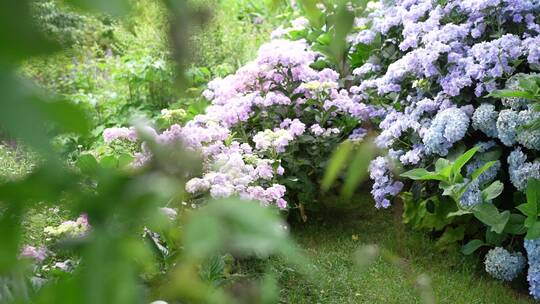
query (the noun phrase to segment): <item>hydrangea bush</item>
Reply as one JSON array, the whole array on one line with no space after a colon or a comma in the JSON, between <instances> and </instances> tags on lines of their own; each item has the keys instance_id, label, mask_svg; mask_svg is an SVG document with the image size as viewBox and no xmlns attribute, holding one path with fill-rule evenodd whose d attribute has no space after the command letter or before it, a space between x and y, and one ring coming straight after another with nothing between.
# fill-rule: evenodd
<instances>
[{"instance_id":1,"label":"hydrangea bush","mask_svg":"<svg viewBox=\"0 0 540 304\"><path fill-rule=\"evenodd\" d=\"M329 68L315 69L310 66L322 55L311 50L307 42L302 40L275 39L261 47L256 59L229 76L211 81L203 95L212 102L205 113L182 125L174 124L160 134L153 136L158 143L165 144L179 143L200 154L204 158L205 167L203 175L189 180L185 189L196 197L207 193L215 198L237 195L243 198L257 200L266 205L275 205L280 209L287 209L289 199L296 203L310 204L317 198L318 186L328 157L338 144L344 140L360 141L365 135L367 130L362 127L362 121L367 121L374 112L374 108L361 102L358 96L345 88L337 72ZM137 136L133 129L123 128L105 129L104 140L109 143L115 140L136 141ZM151 157L144 149L137 156L136 164L142 164Z\"/></svg>"},{"instance_id":2,"label":"hydrangea bush","mask_svg":"<svg viewBox=\"0 0 540 304\"><path fill-rule=\"evenodd\" d=\"M534 100L524 94L507 94L512 90L529 85L525 79L539 70L540 35L539 16L540 2L528 0L433 1L428 0L380 1L374 5L378 8L354 22L361 28L349 38L361 47L368 45L374 50L367 63L353 71L359 82L350 88L368 103L381 103L386 112L379 124L380 134L376 140L377 145L389 152L371 163L370 167L373 186L372 193L378 208L390 206L393 198L401 197L405 205L404 220L418 228L440 231L441 240L473 239L464 251L486 245L524 251L520 245L510 242L510 238L528 233L526 239L537 238L537 198L530 197L539 185L529 181L540 178L540 129L530 127L540 116ZM490 251L486 258L486 270L496 278L510 280L518 275L518 259L503 248ZM531 239L525 247L529 255L529 279L532 295L538 299L537 273L531 261L538 249L532 246ZM392 165L400 171L408 171L401 180L393 170L385 169ZM474 148L476 152L463 159L464 151ZM506 94L496 94L502 89ZM454 165L463 160L456 169Z\"/></svg>"}]
</instances>

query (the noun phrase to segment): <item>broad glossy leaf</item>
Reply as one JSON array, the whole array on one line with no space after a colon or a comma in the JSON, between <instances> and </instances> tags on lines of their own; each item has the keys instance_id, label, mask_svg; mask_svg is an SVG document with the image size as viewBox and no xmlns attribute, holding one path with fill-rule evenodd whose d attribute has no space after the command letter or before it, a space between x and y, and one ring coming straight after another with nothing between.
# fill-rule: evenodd
<instances>
[{"instance_id":1,"label":"broad glossy leaf","mask_svg":"<svg viewBox=\"0 0 540 304\"><path fill-rule=\"evenodd\" d=\"M426 169L422 168L416 168L418 169L413 169L409 171L405 172L400 175L401 177L405 177L414 180L434 180L445 181L446 179L442 176L433 172L427 171Z\"/></svg>"},{"instance_id":2,"label":"broad glossy leaf","mask_svg":"<svg viewBox=\"0 0 540 304\"><path fill-rule=\"evenodd\" d=\"M497 180L498 181L495 181L486 188L482 190L482 198L484 202L487 202L492 200L497 197L503 192L504 188L504 184L501 182Z\"/></svg>"},{"instance_id":3,"label":"broad glossy leaf","mask_svg":"<svg viewBox=\"0 0 540 304\"><path fill-rule=\"evenodd\" d=\"M524 224L526 217L522 215L518 214L511 214L510 218L504 230L504 232L509 234L518 235L524 234L528 231Z\"/></svg>"},{"instance_id":4,"label":"broad glossy leaf","mask_svg":"<svg viewBox=\"0 0 540 304\"><path fill-rule=\"evenodd\" d=\"M531 215L538 215L540 202L540 180L535 179L531 177L528 181L526 193L527 199L527 204L530 205L532 210Z\"/></svg>"},{"instance_id":5,"label":"broad glossy leaf","mask_svg":"<svg viewBox=\"0 0 540 304\"><path fill-rule=\"evenodd\" d=\"M509 220L510 216L510 211L505 211L500 213L496 206L490 203L482 203L482 204L475 206L473 213L475 217L485 224L490 227L492 231L498 233L502 233L505 227Z\"/></svg>"},{"instance_id":6,"label":"broad glossy leaf","mask_svg":"<svg viewBox=\"0 0 540 304\"><path fill-rule=\"evenodd\" d=\"M470 149L460 156L453 162L452 167L452 173L454 177L455 177L461 174L461 170L464 165L469 162L471 158L475 155L479 148L480 147L475 147L471 149Z\"/></svg>"},{"instance_id":7,"label":"broad glossy leaf","mask_svg":"<svg viewBox=\"0 0 540 304\"><path fill-rule=\"evenodd\" d=\"M500 98L517 98L534 99L534 95L528 92L515 90L503 89L505 90L498 90L491 93L487 96L493 97Z\"/></svg>"},{"instance_id":8,"label":"broad glossy leaf","mask_svg":"<svg viewBox=\"0 0 540 304\"><path fill-rule=\"evenodd\" d=\"M537 239L540 238L540 221L536 221L532 226L528 228L526 236L526 239L531 240Z\"/></svg>"},{"instance_id":9,"label":"broad glossy leaf","mask_svg":"<svg viewBox=\"0 0 540 304\"><path fill-rule=\"evenodd\" d=\"M440 158L436 161L435 165L435 169L437 173L448 178L450 177L451 169L452 169L452 165L450 161L446 159Z\"/></svg>"},{"instance_id":10,"label":"broad glossy leaf","mask_svg":"<svg viewBox=\"0 0 540 304\"><path fill-rule=\"evenodd\" d=\"M79 157L76 163L77 167L80 169L83 174L90 174L95 173L97 169L98 171L99 165L97 161L93 155L89 154L84 154Z\"/></svg>"}]
</instances>

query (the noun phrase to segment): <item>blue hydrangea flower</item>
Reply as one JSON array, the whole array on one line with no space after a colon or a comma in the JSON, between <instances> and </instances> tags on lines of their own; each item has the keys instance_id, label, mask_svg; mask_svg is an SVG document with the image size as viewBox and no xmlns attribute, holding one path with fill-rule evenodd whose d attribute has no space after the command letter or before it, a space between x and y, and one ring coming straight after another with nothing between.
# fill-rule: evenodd
<instances>
[{"instance_id":1,"label":"blue hydrangea flower","mask_svg":"<svg viewBox=\"0 0 540 304\"><path fill-rule=\"evenodd\" d=\"M516 139L520 144L529 149L540 150L540 129L526 128L518 129ZM525 111L520 111L518 115L519 119L520 126L525 126L531 123L536 119L540 118L540 112L537 112L529 110L523 110Z\"/></svg>"},{"instance_id":2,"label":"blue hydrangea flower","mask_svg":"<svg viewBox=\"0 0 540 304\"><path fill-rule=\"evenodd\" d=\"M495 141L491 140L489 141L483 142L479 142L475 145L479 147L478 151L479 153L485 152L497 146L497 144Z\"/></svg>"},{"instance_id":3,"label":"blue hydrangea flower","mask_svg":"<svg viewBox=\"0 0 540 304\"><path fill-rule=\"evenodd\" d=\"M496 125L497 127L498 136L502 143L507 146L512 146L516 143L517 129L519 125L519 116L518 112L508 109L502 110L499 114Z\"/></svg>"},{"instance_id":4,"label":"blue hydrangea flower","mask_svg":"<svg viewBox=\"0 0 540 304\"><path fill-rule=\"evenodd\" d=\"M496 247L488 252L485 257L484 263L486 272L495 278L500 280L507 281L511 281L517 277L522 272L525 267L526 261L523 255L519 252L515 253L511 253L505 249L500 247Z\"/></svg>"},{"instance_id":5,"label":"blue hydrangea flower","mask_svg":"<svg viewBox=\"0 0 540 304\"><path fill-rule=\"evenodd\" d=\"M482 193L479 185L478 180L476 180L471 182L467 179L465 179L465 180L461 185L461 186L465 186L466 184L470 182L470 184L468 185L467 189L461 197L459 203L463 208L468 209L469 209L477 205L482 203Z\"/></svg>"},{"instance_id":6,"label":"blue hydrangea flower","mask_svg":"<svg viewBox=\"0 0 540 304\"><path fill-rule=\"evenodd\" d=\"M374 181L371 193L376 203L376 208L388 208L390 204L389 196L396 196L402 189L404 185L401 182L393 180L392 172L388 158L382 157L378 157L370 163L369 170L371 179Z\"/></svg>"},{"instance_id":7,"label":"blue hydrangea flower","mask_svg":"<svg viewBox=\"0 0 540 304\"><path fill-rule=\"evenodd\" d=\"M423 141L427 152L437 154L444 156L448 154L448 149L452 147L454 143L462 139L465 135L470 123L469 117L461 109L455 108L448 108L438 113L433 120L430 127L423 136Z\"/></svg>"},{"instance_id":8,"label":"blue hydrangea flower","mask_svg":"<svg viewBox=\"0 0 540 304\"><path fill-rule=\"evenodd\" d=\"M520 148L518 148L512 152L511 152L507 160L509 165L509 169L508 167L511 182L518 190L523 191L526 189L528 180L530 178L540 179L540 161L527 162L527 155L522 152Z\"/></svg>"},{"instance_id":9,"label":"blue hydrangea flower","mask_svg":"<svg viewBox=\"0 0 540 304\"><path fill-rule=\"evenodd\" d=\"M501 162L497 160L492 166L481 174L477 179L480 186L484 186L491 182L496 178L499 171L501 167ZM471 176L474 171L480 168L486 164L486 161L480 160L481 159L476 159L466 165L466 170L467 176Z\"/></svg>"},{"instance_id":10,"label":"blue hydrangea flower","mask_svg":"<svg viewBox=\"0 0 540 304\"><path fill-rule=\"evenodd\" d=\"M529 283L530 287L530 293L536 300L540 300L540 239L533 240L524 240L524 246L526 250L529 264L529 267L527 279Z\"/></svg>"},{"instance_id":11,"label":"blue hydrangea flower","mask_svg":"<svg viewBox=\"0 0 540 304\"><path fill-rule=\"evenodd\" d=\"M479 130L486 134L487 136L496 138L498 133L497 130L497 123L498 113L495 109L494 105L484 103L479 106L474 113L472 119L472 125L475 130Z\"/></svg>"},{"instance_id":12,"label":"blue hydrangea flower","mask_svg":"<svg viewBox=\"0 0 540 304\"><path fill-rule=\"evenodd\" d=\"M529 283L529 287L530 295L536 300L540 300L540 265L537 264L533 266L529 266L528 275L527 274L527 279Z\"/></svg>"}]
</instances>

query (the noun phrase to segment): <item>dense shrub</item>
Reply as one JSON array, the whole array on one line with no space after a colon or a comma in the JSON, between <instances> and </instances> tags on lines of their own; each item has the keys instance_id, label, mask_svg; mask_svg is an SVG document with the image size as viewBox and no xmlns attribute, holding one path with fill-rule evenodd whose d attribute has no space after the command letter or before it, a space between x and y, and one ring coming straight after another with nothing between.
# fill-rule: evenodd
<instances>
[{"instance_id":1,"label":"dense shrub","mask_svg":"<svg viewBox=\"0 0 540 304\"><path fill-rule=\"evenodd\" d=\"M287 207L284 185L288 186L287 198L294 202L313 203L318 190L318 183L322 177L327 159L338 143L348 138L355 140L362 139L366 132L360 125L361 121L368 118L373 109L357 101L351 93L338 84L339 74L328 68L318 71L310 67L317 57L304 41L292 41L279 39L262 46L257 59L226 78L213 80L204 94L212 103L207 109L205 114L197 116L183 127L175 125L156 137L157 142L166 143L179 141L188 147L201 151L206 160L206 172L201 178L195 177L187 183L187 191L196 194L208 191L212 197L227 197L233 195L258 200L266 204L275 204L282 209ZM140 159L148 159L144 152L138 155ZM118 133L118 137L129 138Z\"/></svg>"},{"instance_id":2,"label":"dense shrub","mask_svg":"<svg viewBox=\"0 0 540 304\"><path fill-rule=\"evenodd\" d=\"M540 27L538 23L539 2L534 1L398 1L393 4L382 1L374 12L357 21L367 27L353 36L354 41L376 46L368 64L358 69L361 79L357 92L367 100L381 100L385 103L386 115L379 125L381 133L376 141L379 146L388 150L388 154L374 161L371 168L374 185L372 193L378 207L389 207L391 198L398 195L405 201L404 220L417 228L441 231L440 243L478 237L469 246L477 248L482 244L523 251L522 245L515 242L516 236L527 234L527 238L538 238L536 207L530 212L517 208L528 216L528 221L515 208L527 200L522 193L527 189L530 207L538 205L535 193L539 184L530 181L540 178L540 163L537 159L540 148L540 129L529 127L540 115L529 95L520 94L497 94L497 89L506 89L507 93L518 87L530 87L534 82L527 81L528 75L539 69ZM392 165L399 170L412 170L403 175L415 181L401 180L389 169ZM533 297L540 297L535 285L534 268L530 267L530 279ZM493 265L492 253L485 265ZM503 97L502 102L494 96Z\"/></svg>"}]
</instances>

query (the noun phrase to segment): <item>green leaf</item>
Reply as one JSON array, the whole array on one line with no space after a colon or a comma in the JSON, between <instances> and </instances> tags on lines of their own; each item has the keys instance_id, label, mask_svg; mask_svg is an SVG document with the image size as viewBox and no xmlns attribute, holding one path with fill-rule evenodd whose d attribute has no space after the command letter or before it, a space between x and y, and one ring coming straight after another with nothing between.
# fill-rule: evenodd
<instances>
[{"instance_id":1,"label":"green leaf","mask_svg":"<svg viewBox=\"0 0 540 304\"><path fill-rule=\"evenodd\" d=\"M478 249L483 246L488 245L483 242L483 241L476 239L469 241L467 244L462 247L461 252L465 255L469 255L473 253Z\"/></svg>"},{"instance_id":2,"label":"green leaf","mask_svg":"<svg viewBox=\"0 0 540 304\"><path fill-rule=\"evenodd\" d=\"M324 16L321 10L317 7L317 2L319 1L313 0L302 0L298 2L305 13L306 17L310 22L311 26L315 27L316 28L321 28L323 25L323 20Z\"/></svg>"},{"instance_id":3,"label":"green leaf","mask_svg":"<svg viewBox=\"0 0 540 304\"><path fill-rule=\"evenodd\" d=\"M99 162L100 166L104 168L111 169L117 168L118 164L118 162L117 158L113 155L108 155L101 158L101 160Z\"/></svg>"},{"instance_id":4,"label":"green leaf","mask_svg":"<svg viewBox=\"0 0 540 304\"><path fill-rule=\"evenodd\" d=\"M475 147L467 151L455 160L452 165L452 173L454 177L458 176L461 174L461 170L464 165L468 162L470 161L470 160L475 154L478 151L479 147Z\"/></svg>"},{"instance_id":5,"label":"green leaf","mask_svg":"<svg viewBox=\"0 0 540 304\"><path fill-rule=\"evenodd\" d=\"M135 158L131 155L127 153L123 153L118 156L118 167L120 168L124 168L130 165L134 159Z\"/></svg>"},{"instance_id":6,"label":"green leaf","mask_svg":"<svg viewBox=\"0 0 540 304\"><path fill-rule=\"evenodd\" d=\"M437 173L447 178L450 178L450 174L452 169L452 165L450 161L446 159L440 158L436 161L435 165L435 169Z\"/></svg>"},{"instance_id":7,"label":"green leaf","mask_svg":"<svg viewBox=\"0 0 540 304\"><path fill-rule=\"evenodd\" d=\"M540 221L536 221L532 226L528 228L526 236L526 239L531 240L537 239L540 238Z\"/></svg>"},{"instance_id":8,"label":"green leaf","mask_svg":"<svg viewBox=\"0 0 540 304\"><path fill-rule=\"evenodd\" d=\"M488 95L489 97L502 98L521 98L533 100L535 99L534 95L524 91L512 90L506 89L502 89L504 90L498 90L493 92Z\"/></svg>"},{"instance_id":9,"label":"green leaf","mask_svg":"<svg viewBox=\"0 0 540 304\"><path fill-rule=\"evenodd\" d=\"M533 78L527 77L520 77L519 80L519 86L529 92L534 92L538 90L538 87L536 82Z\"/></svg>"},{"instance_id":10,"label":"green leaf","mask_svg":"<svg viewBox=\"0 0 540 304\"><path fill-rule=\"evenodd\" d=\"M420 201L413 199L412 193L406 192L401 195L404 202L403 222L410 225L416 229L436 230L438 231L443 229L452 222L455 218L449 218L448 215L456 210L456 204L454 204L448 199L441 198L437 196L433 196L424 200Z\"/></svg>"},{"instance_id":11,"label":"green leaf","mask_svg":"<svg viewBox=\"0 0 540 304\"><path fill-rule=\"evenodd\" d=\"M528 204L533 207L534 211L532 214L534 215L538 215L539 208L540 202L540 180L535 179L531 177L528 181L526 193L527 199L527 204Z\"/></svg>"},{"instance_id":12,"label":"green leaf","mask_svg":"<svg viewBox=\"0 0 540 304\"><path fill-rule=\"evenodd\" d=\"M323 190L327 190L330 188L337 178L342 169L345 167L352 151L353 145L350 141L345 141L334 151L331 157L327 168L325 174L321 183L321 187Z\"/></svg>"},{"instance_id":13,"label":"green leaf","mask_svg":"<svg viewBox=\"0 0 540 304\"><path fill-rule=\"evenodd\" d=\"M494 246L500 246L506 240L507 236L505 233L498 233L491 231L493 230L486 229L485 236L486 243L487 243Z\"/></svg>"},{"instance_id":14,"label":"green leaf","mask_svg":"<svg viewBox=\"0 0 540 304\"><path fill-rule=\"evenodd\" d=\"M537 211L536 206L527 203L519 205L515 208L522 212L525 216L529 217L533 217L537 216Z\"/></svg>"},{"instance_id":15,"label":"green leaf","mask_svg":"<svg viewBox=\"0 0 540 304\"><path fill-rule=\"evenodd\" d=\"M453 227L447 227L444 232L438 240L437 239L436 246L439 248L444 248L456 242L463 240L463 239L465 235L465 226L462 225L455 228Z\"/></svg>"},{"instance_id":16,"label":"green leaf","mask_svg":"<svg viewBox=\"0 0 540 304\"><path fill-rule=\"evenodd\" d=\"M476 180L480 175L486 171L496 163L496 161L492 161L485 163L483 166L475 170L471 175L471 180Z\"/></svg>"},{"instance_id":17,"label":"green leaf","mask_svg":"<svg viewBox=\"0 0 540 304\"><path fill-rule=\"evenodd\" d=\"M353 196L354 191L359 184L364 180L367 175L368 169L369 164L375 155L376 148L372 140L365 140L357 149L353 159L349 167L342 190L343 197L349 198Z\"/></svg>"},{"instance_id":18,"label":"green leaf","mask_svg":"<svg viewBox=\"0 0 540 304\"><path fill-rule=\"evenodd\" d=\"M524 234L527 232L527 228L525 227L524 223L526 219L527 218L522 215L518 214L511 214L510 218L504 230L505 233L508 233L514 235L519 235Z\"/></svg>"},{"instance_id":19,"label":"green leaf","mask_svg":"<svg viewBox=\"0 0 540 304\"><path fill-rule=\"evenodd\" d=\"M447 216L448 218L453 217L467 215L472 214L472 212L471 211L465 210L460 209L460 210L453 212L449 213Z\"/></svg>"},{"instance_id":20,"label":"green leaf","mask_svg":"<svg viewBox=\"0 0 540 304\"><path fill-rule=\"evenodd\" d=\"M499 196L503 191L504 187L503 183L499 181L495 181L486 188L482 190L482 197L484 202L488 202Z\"/></svg>"},{"instance_id":21,"label":"green leaf","mask_svg":"<svg viewBox=\"0 0 540 304\"><path fill-rule=\"evenodd\" d=\"M489 203L483 203L474 207L473 212L476 218L491 228L491 230L497 233L502 233L505 227L508 222L510 217L510 211L505 211L501 213L499 211L493 204Z\"/></svg>"},{"instance_id":22,"label":"green leaf","mask_svg":"<svg viewBox=\"0 0 540 304\"><path fill-rule=\"evenodd\" d=\"M93 155L89 154L84 154L79 157L76 163L76 166L80 169L83 174L91 174L95 172L99 167L99 165L97 161Z\"/></svg>"},{"instance_id":23,"label":"green leaf","mask_svg":"<svg viewBox=\"0 0 540 304\"><path fill-rule=\"evenodd\" d=\"M422 168L416 168L418 169L413 169L409 171L403 173L399 176L415 180L434 180L445 181L446 179L442 176L433 172L427 171L426 169Z\"/></svg>"},{"instance_id":24,"label":"green leaf","mask_svg":"<svg viewBox=\"0 0 540 304\"><path fill-rule=\"evenodd\" d=\"M12 65L31 56L47 54L60 49L58 45L49 40L43 32L38 28L35 16L32 15L31 1L16 0L18 1L0 1L0 66ZM2 90L3 94L7 91Z\"/></svg>"}]
</instances>

